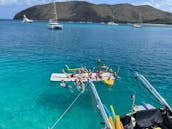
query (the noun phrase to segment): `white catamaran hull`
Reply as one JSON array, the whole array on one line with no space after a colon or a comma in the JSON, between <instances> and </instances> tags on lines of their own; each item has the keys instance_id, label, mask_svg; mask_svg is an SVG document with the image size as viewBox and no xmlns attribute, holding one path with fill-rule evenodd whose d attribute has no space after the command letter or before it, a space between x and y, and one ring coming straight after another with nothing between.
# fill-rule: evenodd
<instances>
[{"instance_id":1,"label":"white catamaran hull","mask_svg":"<svg viewBox=\"0 0 172 129\"><path fill-rule=\"evenodd\" d=\"M140 24L133 24L133 27L138 28L142 27L142 25Z\"/></svg>"},{"instance_id":2,"label":"white catamaran hull","mask_svg":"<svg viewBox=\"0 0 172 129\"><path fill-rule=\"evenodd\" d=\"M34 21L32 20L23 20L23 23L32 23Z\"/></svg>"},{"instance_id":3,"label":"white catamaran hull","mask_svg":"<svg viewBox=\"0 0 172 129\"><path fill-rule=\"evenodd\" d=\"M63 29L63 25L61 25L58 23L49 23L48 27L50 28L48 29L59 29L59 30Z\"/></svg>"},{"instance_id":4,"label":"white catamaran hull","mask_svg":"<svg viewBox=\"0 0 172 129\"><path fill-rule=\"evenodd\" d=\"M106 24L110 25L117 26L120 25L114 22L109 22Z\"/></svg>"}]
</instances>

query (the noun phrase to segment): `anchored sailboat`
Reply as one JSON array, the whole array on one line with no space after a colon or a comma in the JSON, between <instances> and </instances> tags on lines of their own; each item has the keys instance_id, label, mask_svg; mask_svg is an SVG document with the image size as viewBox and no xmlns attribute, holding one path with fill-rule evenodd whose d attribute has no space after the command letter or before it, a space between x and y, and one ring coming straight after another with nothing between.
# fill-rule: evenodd
<instances>
[{"instance_id":1,"label":"anchored sailboat","mask_svg":"<svg viewBox=\"0 0 172 129\"><path fill-rule=\"evenodd\" d=\"M115 19L114 12L112 9L112 14L113 16L112 21L111 21L106 24L111 25L118 26L120 24L115 23Z\"/></svg>"},{"instance_id":2,"label":"anchored sailboat","mask_svg":"<svg viewBox=\"0 0 172 129\"><path fill-rule=\"evenodd\" d=\"M117 25L120 25L114 22L109 22L106 24L111 25L119 26Z\"/></svg>"},{"instance_id":3,"label":"anchored sailboat","mask_svg":"<svg viewBox=\"0 0 172 129\"><path fill-rule=\"evenodd\" d=\"M132 27L138 28L142 27L142 25L137 23L136 23L132 25L134 26Z\"/></svg>"},{"instance_id":4,"label":"anchored sailboat","mask_svg":"<svg viewBox=\"0 0 172 129\"><path fill-rule=\"evenodd\" d=\"M27 18L26 15L23 15L23 23L32 23L34 21L32 20Z\"/></svg>"},{"instance_id":5,"label":"anchored sailboat","mask_svg":"<svg viewBox=\"0 0 172 129\"><path fill-rule=\"evenodd\" d=\"M133 26L133 27L138 28L142 27L142 20L141 15L140 13L138 17L140 18L138 20L140 21L138 23L134 23Z\"/></svg>"},{"instance_id":6,"label":"anchored sailboat","mask_svg":"<svg viewBox=\"0 0 172 129\"><path fill-rule=\"evenodd\" d=\"M58 20L56 19L58 19L57 16L56 4L54 0L53 2L54 14L54 18L49 20L49 24L48 25L49 29L55 29L59 30L63 29L63 25L59 24Z\"/></svg>"}]
</instances>

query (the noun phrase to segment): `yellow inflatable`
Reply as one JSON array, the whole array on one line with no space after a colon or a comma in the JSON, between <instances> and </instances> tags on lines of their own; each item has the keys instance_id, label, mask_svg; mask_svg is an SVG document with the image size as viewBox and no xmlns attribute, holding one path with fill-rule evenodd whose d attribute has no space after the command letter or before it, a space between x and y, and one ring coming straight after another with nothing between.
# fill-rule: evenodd
<instances>
[{"instance_id":1,"label":"yellow inflatable","mask_svg":"<svg viewBox=\"0 0 172 129\"><path fill-rule=\"evenodd\" d=\"M116 129L122 129L121 120L120 122L120 118L117 114L115 117L116 123Z\"/></svg>"},{"instance_id":2,"label":"yellow inflatable","mask_svg":"<svg viewBox=\"0 0 172 129\"><path fill-rule=\"evenodd\" d=\"M70 72L74 72L80 70L80 68L69 68L69 66L67 65L65 65L68 71Z\"/></svg>"},{"instance_id":3,"label":"yellow inflatable","mask_svg":"<svg viewBox=\"0 0 172 129\"><path fill-rule=\"evenodd\" d=\"M110 115L109 120L109 121L112 127L112 129L115 129L115 127L112 117Z\"/></svg>"},{"instance_id":4,"label":"yellow inflatable","mask_svg":"<svg viewBox=\"0 0 172 129\"><path fill-rule=\"evenodd\" d=\"M105 79L103 82L108 85L111 86L114 84L114 80L112 79Z\"/></svg>"}]
</instances>

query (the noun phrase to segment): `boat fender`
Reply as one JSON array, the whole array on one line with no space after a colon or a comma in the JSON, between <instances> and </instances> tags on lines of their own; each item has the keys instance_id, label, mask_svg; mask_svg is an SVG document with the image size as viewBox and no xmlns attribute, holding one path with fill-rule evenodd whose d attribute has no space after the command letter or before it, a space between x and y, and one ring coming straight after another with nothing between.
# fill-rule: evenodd
<instances>
[{"instance_id":1,"label":"boat fender","mask_svg":"<svg viewBox=\"0 0 172 129\"><path fill-rule=\"evenodd\" d=\"M131 117L131 121L132 127L135 127L136 125L136 121L134 117Z\"/></svg>"},{"instance_id":2,"label":"boat fender","mask_svg":"<svg viewBox=\"0 0 172 129\"><path fill-rule=\"evenodd\" d=\"M112 113L112 117L115 125L116 125L115 117L116 115L114 110L113 105L110 105L110 108Z\"/></svg>"}]
</instances>

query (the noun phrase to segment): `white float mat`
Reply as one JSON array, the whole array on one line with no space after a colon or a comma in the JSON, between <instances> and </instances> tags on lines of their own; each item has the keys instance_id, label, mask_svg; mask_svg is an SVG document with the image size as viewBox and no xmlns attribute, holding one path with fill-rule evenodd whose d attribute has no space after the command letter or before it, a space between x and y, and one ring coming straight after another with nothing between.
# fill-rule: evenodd
<instances>
[{"instance_id":1,"label":"white float mat","mask_svg":"<svg viewBox=\"0 0 172 129\"><path fill-rule=\"evenodd\" d=\"M78 78L79 78L79 76L78 74L76 74L76 77L71 78L67 78L67 75L63 73L52 73L50 79L52 81L63 81L61 80L68 81L73 81ZM102 80L100 79L96 79L96 73L92 73L92 75L93 79L90 81L101 81L107 79L108 79L108 77L112 74L108 72L107 73L103 73L102 76ZM85 73L81 75L80 76L82 76L86 78L82 80L84 81L88 81L88 75L89 74ZM69 73L70 76L72 73ZM114 77L111 78L114 79Z\"/></svg>"}]
</instances>

